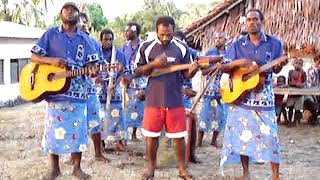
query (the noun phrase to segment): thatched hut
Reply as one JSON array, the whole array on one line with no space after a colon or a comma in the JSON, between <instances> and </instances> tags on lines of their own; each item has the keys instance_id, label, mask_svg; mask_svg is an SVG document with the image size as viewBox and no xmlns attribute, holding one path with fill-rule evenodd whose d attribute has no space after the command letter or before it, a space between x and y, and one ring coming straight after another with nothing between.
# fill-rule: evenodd
<instances>
[{"instance_id":1,"label":"thatched hut","mask_svg":"<svg viewBox=\"0 0 320 180\"><path fill-rule=\"evenodd\" d=\"M205 50L214 46L214 34L219 31L224 31L232 38L238 37L243 26L240 23L241 19L245 14L246 10L253 7L261 10L265 16L265 28L266 33L274 35L281 39L287 49L294 50L302 49L307 46L309 51L311 47L320 53L320 23L319 19L320 15L320 0L226 0L216 6L205 16L194 22L189 26L184 29L189 45L195 48Z\"/></svg>"}]
</instances>

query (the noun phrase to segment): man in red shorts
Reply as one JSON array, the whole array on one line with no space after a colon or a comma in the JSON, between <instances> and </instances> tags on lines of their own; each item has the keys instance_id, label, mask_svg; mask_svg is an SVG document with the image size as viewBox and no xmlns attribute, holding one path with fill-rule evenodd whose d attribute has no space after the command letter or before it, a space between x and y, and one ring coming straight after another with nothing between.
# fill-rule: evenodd
<instances>
[{"instance_id":1,"label":"man in red shorts","mask_svg":"<svg viewBox=\"0 0 320 180\"><path fill-rule=\"evenodd\" d=\"M187 134L186 127L186 114L183 102L183 95L182 91L183 79L193 77L196 72L199 68L197 64L194 64L189 70L174 72L156 77L151 77L148 79L148 83L146 91L146 97L143 121L142 132L146 139L147 164L147 168L143 175L143 179L153 179L156 166L156 157L159 144L159 136L164 125L166 129L166 136L169 138L173 138L174 146L177 158L179 170L179 177L186 179L192 179L192 177L187 171L185 165L185 143L184 138ZM178 40L173 37L174 33L175 23L171 17L165 16L157 18L156 27L157 37L153 40L145 42L141 45L136 58L136 62L137 67L135 70L136 75L149 75L153 69L161 68L166 66L173 65L190 63L190 54L187 45Z\"/></svg>"}]
</instances>

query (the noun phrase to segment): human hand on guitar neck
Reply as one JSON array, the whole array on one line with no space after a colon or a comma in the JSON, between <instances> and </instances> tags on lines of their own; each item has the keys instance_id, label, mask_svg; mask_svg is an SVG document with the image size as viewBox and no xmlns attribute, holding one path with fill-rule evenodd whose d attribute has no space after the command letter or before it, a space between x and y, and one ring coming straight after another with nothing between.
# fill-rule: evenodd
<instances>
[{"instance_id":1,"label":"human hand on guitar neck","mask_svg":"<svg viewBox=\"0 0 320 180\"><path fill-rule=\"evenodd\" d=\"M243 67L246 68L252 68L253 66L257 66L256 62L246 59L238 59L226 64L222 64L220 69L226 73L231 73L234 69ZM274 71L276 72L282 69L282 67L286 65L288 62L288 56L281 56L281 57L277 59L278 61L279 59L280 63L274 66Z\"/></svg>"}]
</instances>

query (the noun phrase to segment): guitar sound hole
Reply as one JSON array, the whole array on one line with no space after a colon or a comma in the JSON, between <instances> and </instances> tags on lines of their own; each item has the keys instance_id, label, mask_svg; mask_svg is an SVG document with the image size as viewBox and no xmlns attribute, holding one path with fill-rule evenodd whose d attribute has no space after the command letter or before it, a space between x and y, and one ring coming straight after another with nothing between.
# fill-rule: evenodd
<instances>
[{"instance_id":1,"label":"guitar sound hole","mask_svg":"<svg viewBox=\"0 0 320 180\"><path fill-rule=\"evenodd\" d=\"M47 78L49 82L50 81L53 81L54 79L55 74L54 73L50 73Z\"/></svg>"}]
</instances>

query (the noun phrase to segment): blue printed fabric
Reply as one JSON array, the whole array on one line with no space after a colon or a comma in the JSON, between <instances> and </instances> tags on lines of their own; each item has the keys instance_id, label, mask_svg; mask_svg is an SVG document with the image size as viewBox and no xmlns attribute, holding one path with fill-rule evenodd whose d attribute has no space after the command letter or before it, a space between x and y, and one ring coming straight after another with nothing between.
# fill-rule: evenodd
<instances>
[{"instance_id":1,"label":"blue printed fabric","mask_svg":"<svg viewBox=\"0 0 320 180\"><path fill-rule=\"evenodd\" d=\"M280 150L278 133L278 129L277 125L275 112L274 110L266 111L249 110L238 106L231 105L228 109L228 114L225 132L224 134L223 145L221 160L221 167L225 164L236 164L240 163L240 155L244 155L249 157L249 161L252 162L271 161L275 163L280 163Z\"/></svg>"},{"instance_id":2,"label":"blue printed fabric","mask_svg":"<svg viewBox=\"0 0 320 180\"><path fill-rule=\"evenodd\" d=\"M43 148L45 153L57 154L58 155L62 154L79 152L83 152L87 149L88 139L88 122L86 116L85 116L87 111L86 107L86 103L57 102L48 102L47 107L45 122L45 126L44 135L42 143Z\"/></svg>"}]
</instances>

